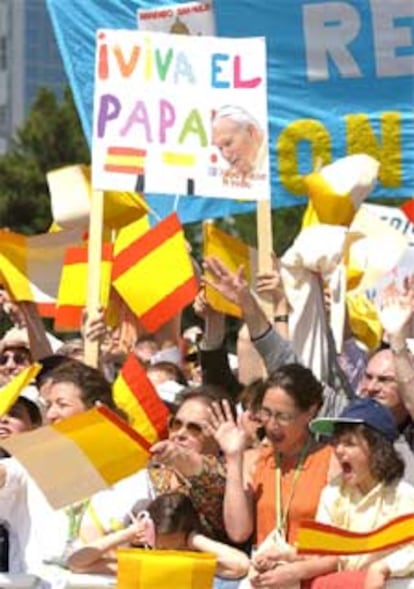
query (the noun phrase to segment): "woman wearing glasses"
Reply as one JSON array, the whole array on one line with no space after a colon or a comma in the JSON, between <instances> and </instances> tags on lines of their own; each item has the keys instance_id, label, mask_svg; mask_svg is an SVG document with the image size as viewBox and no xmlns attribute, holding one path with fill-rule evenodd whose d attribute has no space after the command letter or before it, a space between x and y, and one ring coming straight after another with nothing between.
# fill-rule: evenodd
<instances>
[{"instance_id":1,"label":"woman wearing glasses","mask_svg":"<svg viewBox=\"0 0 414 589\"><path fill-rule=\"evenodd\" d=\"M309 432L308 424L316 415L322 403L322 387L310 370L299 364L286 364L268 378L265 384L265 391L259 413L269 444L255 450L257 455L251 466L244 464L245 432L234 421L227 407L212 406L210 421L211 429L225 456L227 471L224 501L224 519L227 532L234 542L244 542L253 532L258 545L276 530L277 539L283 543L294 544L300 520L314 518L322 489L327 483L331 464L332 452L330 447L318 444ZM275 585L287 581L275 578Z\"/></svg>"}]
</instances>

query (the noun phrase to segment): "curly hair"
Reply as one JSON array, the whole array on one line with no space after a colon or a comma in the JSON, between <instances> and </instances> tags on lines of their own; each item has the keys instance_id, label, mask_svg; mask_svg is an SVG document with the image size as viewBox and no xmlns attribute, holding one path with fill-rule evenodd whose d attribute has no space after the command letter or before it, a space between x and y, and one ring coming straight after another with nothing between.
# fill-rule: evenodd
<instances>
[{"instance_id":1,"label":"curly hair","mask_svg":"<svg viewBox=\"0 0 414 589\"><path fill-rule=\"evenodd\" d=\"M318 381L311 370L298 363L290 363L282 366L271 374L264 383L264 395L271 388L280 388L292 399L299 410L305 412L315 405L319 407L323 404L323 387L320 381Z\"/></svg>"},{"instance_id":2,"label":"curly hair","mask_svg":"<svg viewBox=\"0 0 414 589\"><path fill-rule=\"evenodd\" d=\"M380 432L365 424L339 423L334 426L334 444L340 436L349 433L359 435L366 441L370 452L369 468L372 475L378 482L382 482L386 485L390 485L403 477L405 468L405 464L403 460L395 449L393 443L386 438Z\"/></svg>"}]
</instances>

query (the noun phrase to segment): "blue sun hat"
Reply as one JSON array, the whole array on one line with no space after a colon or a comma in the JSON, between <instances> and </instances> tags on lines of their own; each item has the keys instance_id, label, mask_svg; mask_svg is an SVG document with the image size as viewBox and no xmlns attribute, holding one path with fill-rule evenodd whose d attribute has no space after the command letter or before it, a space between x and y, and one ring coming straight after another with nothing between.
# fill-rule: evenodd
<instances>
[{"instance_id":1,"label":"blue sun hat","mask_svg":"<svg viewBox=\"0 0 414 589\"><path fill-rule=\"evenodd\" d=\"M332 436L334 432L334 428L336 424L364 424L380 433L391 442L395 441L399 434L395 420L392 413L386 406L371 398L367 397L354 400L349 404L345 408L338 417L326 417L316 418L310 422L309 426L311 431L316 434L320 434L326 436Z\"/></svg>"}]
</instances>

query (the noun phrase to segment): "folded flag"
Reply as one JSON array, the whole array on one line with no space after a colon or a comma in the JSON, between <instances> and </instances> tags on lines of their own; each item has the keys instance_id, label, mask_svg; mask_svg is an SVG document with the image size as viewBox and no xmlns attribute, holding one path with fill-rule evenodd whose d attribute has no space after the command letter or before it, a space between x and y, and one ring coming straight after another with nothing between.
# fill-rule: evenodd
<instances>
[{"instance_id":1,"label":"folded flag","mask_svg":"<svg viewBox=\"0 0 414 589\"><path fill-rule=\"evenodd\" d=\"M53 508L58 509L84 499L143 468L148 463L150 444L136 432L123 420L105 406L99 406L56 423L6 439L2 444L26 469L42 490Z\"/></svg>"},{"instance_id":2,"label":"folded flag","mask_svg":"<svg viewBox=\"0 0 414 589\"><path fill-rule=\"evenodd\" d=\"M151 444L166 437L167 431L169 411L157 393L151 382L148 378L144 369L134 353L130 353L113 385L113 395L116 405L126 413L130 420L130 425L144 438Z\"/></svg>"},{"instance_id":3,"label":"folded flag","mask_svg":"<svg viewBox=\"0 0 414 589\"><path fill-rule=\"evenodd\" d=\"M143 234L127 247L124 247L122 233L115 240L115 253L112 277L113 286L135 314L147 331L154 332L182 310L186 306L193 301L197 293L198 287L181 224L176 214L172 214Z\"/></svg>"},{"instance_id":4,"label":"folded flag","mask_svg":"<svg viewBox=\"0 0 414 589\"><path fill-rule=\"evenodd\" d=\"M237 272L238 268L243 265L247 281L252 285L256 276L258 264L257 259L257 250L249 246L240 240L226 233L219 229L211 222L205 222L203 225L203 252L204 258L211 257L217 258L232 272ZM242 314L240 307L226 299L212 287L206 286L206 293L207 300L213 309L226 314L240 318Z\"/></svg>"},{"instance_id":5,"label":"folded flag","mask_svg":"<svg viewBox=\"0 0 414 589\"><path fill-rule=\"evenodd\" d=\"M313 521L302 522L298 532L297 546L299 553L326 555L348 555L370 553L391 549L402 544L414 541L414 512L396 518L373 531L365 533L358 533Z\"/></svg>"},{"instance_id":6,"label":"folded flag","mask_svg":"<svg viewBox=\"0 0 414 589\"><path fill-rule=\"evenodd\" d=\"M50 172L46 175L51 197L52 214L55 222L61 227L70 227L79 226L87 229L89 224L90 206L93 193L91 182L91 171L89 166L81 165L65 166ZM130 192L104 191L104 226L112 229L116 229L133 222L147 213L149 208L142 196L136 193Z\"/></svg>"},{"instance_id":7,"label":"folded flag","mask_svg":"<svg viewBox=\"0 0 414 589\"><path fill-rule=\"evenodd\" d=\"M118 568L117 588L122 589L171 589L173 579L173 586L182 589L212 589L217 563L216 557L212 554L208 553L162 550L151 550L122 548L117 550Z\"/></svg>"},{"instance_id":8,"label":"folded flag","mask_svg":"<svg viewBox=\"0 0 414 589\"><path fill-rule=\"evenodd\" d=\"M0 389L0 417L6 414L16 401L23 389L29 385L41 369L41 364L37 363L33 363L20 372L10 381Z\"/></svg>"},{"instance_id":9,"label":"folded flag","mask_svg":"<svg viewBox=\"0 0 414 589\"><path fill-rule=\"evenodd\" d=\"M54 316L55 304L59 285L59 281L66 249L70 246L77 245L82 242L82 231L76 228L74 229L36 235L28 237L20 234L4 230L0 230L0 278L6 286L8 291L16 301L27 301L37 303L39 311L43 316Z\"/></svg>"},{"instance_id":10,"label":"folded flag","mask_svg":"<svg viewBox=\"0 0 414 589\"><path fill-rule=\"evenodd\" d=\"M56 331L69 330L79 330L82 319L82 312L87 304L88 266L88 246L86 245L70 247L66 250L62 270L57 297L54 327ZM112 243L103 244L102 251L102 258L100 274L100 304L105 310L108 306L111 283L112 261Z\"/></svg>"}]
</instances>

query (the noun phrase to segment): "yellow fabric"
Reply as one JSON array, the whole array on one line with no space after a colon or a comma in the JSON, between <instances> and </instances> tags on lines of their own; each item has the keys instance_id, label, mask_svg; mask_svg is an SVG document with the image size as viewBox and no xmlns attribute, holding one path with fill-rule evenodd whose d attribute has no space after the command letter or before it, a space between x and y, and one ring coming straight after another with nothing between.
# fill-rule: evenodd
<instances>
[{"instance_id":1,"label":"yellow fabric","mask_svg":"<svg viewBox=\"0 0 414 589\"><path fill-rule=\"evenodd\" d=\"M148 215L144 215L139 219L119 229L116 236L114 253L117 254L124 249L131 245L134 241L140 237L150 229L150 224Z\"/></svg>"},{"instance_id":2,"label":"yellow fabric","mask_svg":"<svg viewBox=\"0 0 414 589\"><path fill-rule=\"evenodd\" d=\"M356 293L348 292L346 296L346 301L348 314L348 318L351 330L355 337L366 345L368 349L373 350L377 348L381 342L383 330L375 305L363 293Z\"/></svg>"},{"instance_id":3,"label":"yellow fabric","mask_svg":"<svg viewBox=\"0 0 414 589\"><path fill-rule=\"evenodd\" d=\"M149 451L143 447L132 437L103 414L99 408L95 408L49 426L71 439L83 452L87 458L94 466L109 485L146 466L149 458ZM127 424L123 422L126 428Z\"/></svg>"},{"instance_id":4,"label":"yellow fabric","mask_svg":"<svg viewBox=\"0 0 414 589\"><path fill-rule=\"evenodd\" d=\"M356 211L350 195L348 194L340 194L336 193L320 173L314 172L304 177L304 180L313 209L310 209L305 216L304 221L309 224L315 224L315 214L319 223L338 225L349 226L352 221Z\"/></svg>"},{"instance_id":5,"label":"yellow fabric","mask_svg":"<svg viewBox=\"0 0 414 589\"><path fill-rule=\"evenodd\" d=\"M203 223L203 252L204 258L209 257L216 257L232 272L237 272L238 268L243 265L245 270L245 274L248 281L251 285L254 271L252 268L251 259L257 256L257 251L247 245L240 240L220 230L210 222ZM208 302L212 308L225 314L240 318L243 316L239 306L230 302L214 289L208 286L206 288L206 297Z\"/></svg>"},{"instance_id":6,"label":"yellow fabric","mask_svg":"<svg viewBox=\"0 0 414 589\"><path fill-rule=\"evenodd\" d=\"M213 554L180 551L128 549L117 550L118 560L118 589L172 589L172 587L179 589L212 589L216 567L216 558Z\"/></svg>"},{"instance_id":7,"label":"yellow fabric","mask_svg":"<svg viewBox=\"0 0 414 589\"><path fill-rule=\"evenodd\" d=\"M56 302L57 306L70 305L81 307L85 307L87 303L88 265L87 261L88 257L87 252L89 246L81 246L85 253L84 260L74 263L64 264L62 269L57 298ZM108 305L111 282L112 260L102 260L100 271L100 303L103 308L107 308Z\"/></svg>"},{"instance_id":8,"label":"yellow fabric","mask_svg":"<svg viewBox=\"0 0 414 589\"><path fill-rule=\"evenodd\" d=\"M0 389L0 416L7 414L8 410L13 406L23 389L31 383L41 369L41 365L38 363L34 363L24 369L13 378L13 379Z\"/></svg>"}]
</instances>

